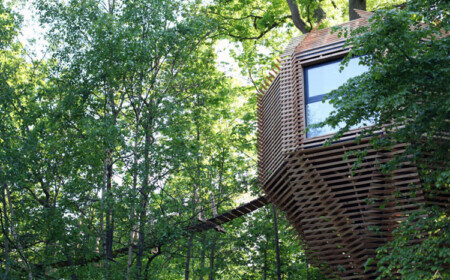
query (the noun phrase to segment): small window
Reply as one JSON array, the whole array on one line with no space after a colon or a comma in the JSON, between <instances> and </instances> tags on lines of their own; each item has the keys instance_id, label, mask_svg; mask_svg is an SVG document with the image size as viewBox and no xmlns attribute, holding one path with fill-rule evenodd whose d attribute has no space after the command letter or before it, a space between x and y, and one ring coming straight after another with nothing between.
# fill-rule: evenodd
<instances>
[{"instance_id":1,"label":"small window","mask_svg":"<svg viewBox=\"0 0 450 280\"><path fill-rule=\"evenodd\" d=\"M342 59L327 62L310 66L304 68L305 88L305 94L306 100L305 104L306 110L306 124L307 126L324 121L330 114L334 107L326 101L322 103L323 97L331 91L336 89L346 82L350 78L360 75L368 70L367 66L359 65L360 57L350 58L347 68L346 66L342 72L339 71ZM330 134L337 132L338 128L333 129L329 126L323 126L325 127L310 129L307 133L307 138Z\"/></svg>"}]
</instances>

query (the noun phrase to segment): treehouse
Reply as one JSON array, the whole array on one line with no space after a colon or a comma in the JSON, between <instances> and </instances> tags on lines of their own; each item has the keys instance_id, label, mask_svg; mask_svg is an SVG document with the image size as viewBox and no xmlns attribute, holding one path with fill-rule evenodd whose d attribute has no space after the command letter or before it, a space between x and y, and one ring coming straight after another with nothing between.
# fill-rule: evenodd
<instances>
[{"instance_id":1,"label":"treehouse","mask_svg":"<svg viewBox=\"0 0 450 280\"><path fill-rule=\"evenodd\" d=\"M352 58L344 71L339 72L340 61L349 53L349 48L344 48L345 39L331 33L331 28L324 28L293 39L280 57L279 64L270 75L258 95L258 176L260 185L266 195L225 213L190 227L191 232L212 229L223 232L221 225L271 203L284 212L297 236L306 246L305 250L309 261L321 269L329 279L376 279L375 266L364 269L368 259L375 256L377 248L392 239L392 232L409 213L424 204L436 204L447 208L449 201L448 193L431 198L421 190L421 181L417 167L407 162L387 176L381 172L380 163L389 161L397 154L405 151L407 144L398 144L388 151L371 149L370 138L354 141L360 135L361 127L354 127L333 144L324 148L323 144L335 131L328 127L310 130L304 134L306 126L323 121L334 108L329 104L322 102L324 95L343 84L350 78L368 70L359 64L357 58ZM369 12L357 11L360 18L340 25L345 28L355 28L368 24ZM352 167L357 158L343 156L349 152L367 148L368 152L358 170ZM413 196L412 185L416 189Z\"/></svg>"},{"instance_id":2,"label":"treehouse","mask_svg":"<svg viewBox=\"0 0 450 280\"><path fill-rule=\"evenodd\" d=\"M429 202L426 195L419 191L412 197L411 185L420 187L421 181L416 166L407 163L388 176L382 174L379 163L389 161L396 154L405 150L405 144L399 144L389 151L370 149L359 169L351 170L356 158L344 158L345 153L370 147L369 138L356 143L354 140L362 129L357 126L345 134L340 140L327 147L322 145L335 131L328 127L303 132L307 126L324 120L333 109L331 105L322 101L324 95L343 84L346 80L368 70L358 64L358 58L352 58L343 72L339 72L339 63L350 50L344 47L345 39L330 33L331 28L324 28L293 39L280 58L280 65L266 82L258 97L258 172L259 182L269 201L285 213L296 234L306 245L307 257L330 278L355 279L375 279L375 267L370 267L366 272L364 266L369 257L375 257L376 249L392 238L392 231L405 216L421 204ZM340 25L345 28L355 28L368 24L369 12L358 11L360 18Z\"/></svg>"}]
</instances>

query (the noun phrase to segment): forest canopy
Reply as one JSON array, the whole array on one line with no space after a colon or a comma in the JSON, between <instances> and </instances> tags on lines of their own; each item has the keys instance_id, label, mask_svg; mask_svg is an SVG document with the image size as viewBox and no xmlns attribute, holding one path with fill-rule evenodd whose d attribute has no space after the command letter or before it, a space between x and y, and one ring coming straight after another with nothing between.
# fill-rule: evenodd
<instances>
[{"instance_id":1,"label":"forest canopy","mask_svg":"<svg viewBox=\"0 0 450 280\"><path fill-rule=\"evenodd\" d=\"M373 143L384 148L396 142L413 143L407 152L419 160L433 150L436 157L424 157L430 162L420 170L429 175L428 190L448 191L449 183L447 134L449 130L448 59L449 5L445 1L421 0L408 1L403 9L391 6L403 1L289 1L183 1L141 0L135 1L37 0L0 3L0 278L8 279L326 279L304 254L305 244L295 238L283 214L270 205L224 225L225 234L212 230L194 234L187 228L262 195L257 181L256 89L291 38L311 30L347 21L350 7L375 10L372 27L354 30L350 35L351 55L361 56L371 70L328 95L338 110L325 124L336 125L343 119L348 124L336 137L360 120L376 116L376 126L367 135L395 119L390 139ZM409 279L428 279L448 275L449 253L449 220L444 209L432 209L411 216L397 232L398 238L381 249L377 259L382 277L393 277L400 273ZM35 18L33 23L42 27L47 45L41 53L23 39L25 3ZM217 52L225 48L245 83L222 71ZM428 229L424 244L407 247L418 228ZM385 165L386 173L404 159ZM437 164L443 168L433 171L428 166Z\"/></svg>"}]
</instances>

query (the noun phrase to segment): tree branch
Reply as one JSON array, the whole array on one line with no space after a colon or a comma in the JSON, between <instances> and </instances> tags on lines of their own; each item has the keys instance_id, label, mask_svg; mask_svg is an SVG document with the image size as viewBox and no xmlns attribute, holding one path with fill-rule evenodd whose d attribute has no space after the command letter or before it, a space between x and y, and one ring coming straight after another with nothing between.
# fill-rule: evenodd
<instances>
[{"instance_id":1,"label":"tree branch","mask_svg":"<svg viewBox=\"0 0 450 280\"><path fill-rule=\"evenodd\" d=\"M257 36L247 37L245 36L235 35L230 32L226 29L224 30L228 31L228 36L240 40L258 40L260 39L266 34L273 29L280 25L280 24L286 22L284 21L292 16L288 15L280 19L280 21L276 22L263 31Z\"/></svg>"},{"instance_id":2,"label":"tree branch","mask_svg":"<svg viewBox=\"0 0 450 280\"><path fill-rule=\"evenodd\" d=\"M304 21L300 18L300 15L297 4L296 2L295 4L293 0L286 0L289 6L291 13L291 17L294 24L297 28L298 29L304 34L309 32Z\"/></svg>"}]
</instances>

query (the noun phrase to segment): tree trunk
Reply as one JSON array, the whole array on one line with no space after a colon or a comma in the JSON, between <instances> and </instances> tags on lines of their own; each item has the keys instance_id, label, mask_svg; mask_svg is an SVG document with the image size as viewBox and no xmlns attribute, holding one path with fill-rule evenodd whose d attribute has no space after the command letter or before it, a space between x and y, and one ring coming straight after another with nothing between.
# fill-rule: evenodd
<instances>
[{"instance_id":1,"label":"tree trunk","mask_svg":"<svg viewBox=\"0 0 450 280\"><path fill-rule=\"evenodd\" d=\"M4 226L5 226L3 234L4 234L6 238L5 239L4 246L5 270L3 279L9 279L8 274L10 269L9 264L9 239L8 241L9 235L9 225L7 212L6 197L6 186L3 190L3 195L2 199L3 209L2 209L4 216L4 221L5 219Z\"/></svg>"},{"instance_id":2,"label":"tree trunk","mask_svg":"<svg viewBox=\"0 0 450 280\"><path fill-rule=\"evenodd\" d=\"M263 271L263 279L266 280L267 278L267 249L268 241L267 243L268 239L266 242L266 245L264 249L264 254Z\"/></svg>"},{"instance_id":3,"label":"tree trunk","mask_svg":"<svg viewBox=\"0 0 450 280\"><path fill-rule=\"evenodd\" d=\"M101 248L100 252L104 259L104 267L106 268L107 264L106 247L106 236L104 223L105 215L104 211L105 207L106 194L107 176L107 166L106 159L104 159L103 168L103 183L101 187L101 202L99 214L100 228L100 241L101 245L100 248ZM105 153L106 155L106 151L105 149Z\"/></svg>"},{"instance_id":4,"label":"tree trunk","mask_svg":"<svg viewBox=\"0 0 450 280\"><path fill-rule=\"evenodd\" d=\"M130 238L129 242L128 251L127 268L126 279L129 280L130 278L131 273L132 257L133 254L132 247L134 240L134 226L133 229L130 234Z\"/></svg>"},{"instance_id":5,"label":"tree trunk","mask_svg":"<svg viewBox=\"0 0 450 280\"><path fill-rule=\"evenodd\" d=\"M113 235L112 212L112 182L113 154L114 148L110 145L105 146L105 153L103 173L102 198L102 209L100 212L100 216L103 242L104 264L107 279L110 279L108 263L111 258L112 260L112 243ZM104 119L105 122L113 121L112 125L115 125L116 115L114 98L114 94L106 81L104 81L105 104ZM103 227L103 222L105 222L105 227Z\"/></svg>"},{"instance_id":6,"label":"tree trunk","mask_svg":"<svg viewBox=\"0 0 450 280\"><path fill-rule=\"evenodd\" d=\"M200 267L200 271L199 280L203 280L204 268L205 268L206 254L205 245L206 247L206 233L203 233L202 240L202 249L201 254Z\"/></svg>"},{"instance_id":7,"label":"tree trunk","mask_svg":"<svg viewBox=\"0 0 450 280\"><path fill-rule=\"evenodd\" d=\"M293 1L295 0L286 0L290 9L291 13L291 17L294 24L302 33L308 33L308 30L305 23L300 17L300 15L298 7L296 2Z\"/></svg>"},{"instance_id":8,"label":"tree trunk","mask_svg":"<svg viewBox=\"0 0 450 280\"><path fill-rule=\"evenodd\" d=\"M280 255L279 244L278 231L278 227L277 216L276 211L272 203L272 208L274 223L275 242L276 250L277 269L277 279L280 280L281 280L281 264Z\"/></svg>"},{"instance_id":9,"label":"tree trunk","mask_svg":"<svg viewBox=\"0 0 450 280\"><path fill-rule=\"evenodd\" d=\"M145 127L144 161L144 168L143 172L144 174L144 178L141 190L141 195L139 221L139 230L138 251L136 261L137 279L140 279L142 274L142 259L144 251L145 235L145 226L147 222L147 208L150 184L149 172L150 170L150 149L152 136L150 130L150 126L152 122L152 118L149 118Z\"/></svg>"},{"instance_id":10,"label":"tree trunk","mask_svg":"<svg viewBox=\"0 0 450 280\"><path fill-rule=\"evenodd\" d=\"M202 213L202 208L199 202L198 187L201 185L197 183L200 178L200 156L197 150L196 163L196 171L195 178L193 181L193 188L194 186L193 195L193 203L192 207L193 215L194 218L197 210L197 220L203 220ZM193 239L194 235L192 233L189 238L188 249L186 258L185 275L185 280L189 280L190 269L190 265L193 243ZM194 120L196 131L196 140L198 144L200 141L200 128L197 117ZM195 105L200 106L199 96L196 94L195 101Z\"/></svg>"},{"instance_id":11,"label":"tree trunk","mask_svg":"<svg viewBox=\"0 0 450 280\"><path fill-rule=\"evenodd\" d=\"M209 265L210 269L209 278L207 279L211 280L214 280L214 276L215 274L214 269L215 251L216 240L215 238L216 232L213 231L212 234L211 246L209 259L210 261Z\"/></svg>"},{"instance_id":12,"label":"tree trunk","mask_svg":"<svg viewBox=\"0 0 450 280\"><path fill-rule=\"evenodd\" d=\"M133 169L134 167L133 176L133 195L137 196L136 189L137 191L138 175L138 150L139 134L138 136L139 130L139 120L140 118L137 111L136 113L135 122L134 140L133 155ZM138 226L133 223L133 227L130 233L130 238L128 251L127 270L127 274L126 278L129 280L131 275L131 271L133 252L133 245L135 240L137 236ZM136 214L136 210L133 202L133 206L130 215L131 222L135 219Z\"/></svg>"},{"instance_id":13,"label":"tree trunk","mask_svg":"<svg viewBox=\"0 0 450 280\"><path fill-rule=\"evenodd\" d=\"M189 240L187 254L186 258L185 273L185 280L189 280L190 268L191 252L193 244L193 234L191 234Z\"/></svg>"},{"instance_id":14,"label":"tree trunk","mask_svg":"<svg viewBox=\"0 0 450 280\"><path fill-rule=\"evenodd\" d=\"M308 280L310 279L309 270L309 265L308 260L309 259L305 258L306 263L306 267L307 279Z\"/></svg>"},{"instance_id":15,"label":"tree trunk","mask_svg":"<svg viewBox=\"0 0 450 280\"><path fill-rule=\"evenodd\" d=\"M213 230L212 235L210 257L210 267L209 280L214 280L214 268L215 248L216 242L215 237L215 233ZM211 194L211 199L213 215L215 217L218 215L214 194ZM221 187L222 181L222 172L220 176L219 186ZM222 169L223 171L223 166Z\"/></svg>"},{"instance_id":16,"label":"tree trunk","mask_svg":"<svg viewBox=\"0 0 450 280\"><path fill-rule=\"evenodd\" d=\"M189 279L190 269L190 264L192 251L193 243L193 234L191 234L190 237L188 245L188 249L186 259L185 276L185 280L187 280ZM195 217L196 206L198 202L198 192L196 186L195 185L194 190L193 205L193 210L194 214L193 216ZM198 209L198 219L200 220L202 219L201 212L201 207L199 204ZM196 136L199 137L199 135Z\"/></svg>"},{"instance_id":17,"label":"tree trunk","mask_svg":"<svg viewBox=\"0 0 450 280\"><path fill-rule=\"evenodd\" d=\"M214 280L215 273L214 268L215 254L216 238L216 234L214 231L212 234L212 241L210 255L210 269L209 280ZM225 158L224 156L225 154L223 150L222 151L219 175L219 194L223 193L222 192L223 184L224 162ZM215 218L218 214L217 207L215 199L214 193L211 193L211 200L213 215Z\"/></svg>"},{"instance_id":18,"label":"tree trunk","mask_svg":"<svg viewBox=\"0 0 450 280\"><path fill-rule=\"evenodd\" d=\"M28 276L29 280L33 280L32 268L30 266L28 262L25 257L23 247L18 235L18 233L15 228L14 221L15 217L14 216L14 209L11 198L11 194L9 190L8 186L5 182L4 186L6 195L8 202L10 214L10 226L11 232L15 240L16 245L19 253L24 264L25 268L28 273Z\"/></svg>"},{"instance_id":19,"label":"tree trunk","mask_svg":"<svg viewBox=\"0 0 450 280\"><path fill-rule=\"evenodd\" d=\"M139 216L139 233L138 244L136 262L136 267L137 279L141 279L142 267L142 259L144 251L145 233L145 227L147 220L146 209L146 203L142 201L141 200L140 206L141 208ZM146 198L140 198L143 200Z\"/></svg>"},{"instance_id":20,"label":"tree trunk","mask_svg":"<svg viewBox=\"0 0 450 280\"><path fill-rule=\"evenodd\" d=\"M147 223L147 209L150 191L150 150L153 143L153 113L153 109L155 105L152 99L147 103L146 110L145 123L143 127L145 137L144 142L143 160L144 164L143 170L143 179L142 186L140 190L141 197L139 205L139 228L138 251L136 259L136 263L137 279L141 279L142 271L142 260L144 252L145 242L145 227Z\"/></svg>"},{"instance_id":21,"label":"tree trunk","mask_svg":"<svg viewBox=\"0 0 450 280\"><path fill-rule=\"evenodd\" d=\"M112 155L112 151L110 150L108 151L107 166L106 165L107 173L106 197L107 204L106 217L106 256L107 262L113 258L113 237L114 233L113 214L113 205L112 182L113 171Z\"/></svg>"},{"instance_id":22,"label":"tree trunk","mask_svg":"<svg viewBox=\"0 0 450 280\"><path fill-rule=\"evenodd\" d=\"M366 10L366 0L349 0L349 20L359 19L359 15L353 9Z\"/></svg>"}]
</instances>

